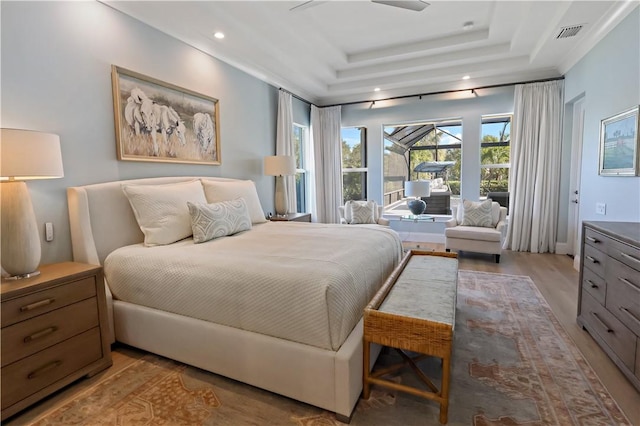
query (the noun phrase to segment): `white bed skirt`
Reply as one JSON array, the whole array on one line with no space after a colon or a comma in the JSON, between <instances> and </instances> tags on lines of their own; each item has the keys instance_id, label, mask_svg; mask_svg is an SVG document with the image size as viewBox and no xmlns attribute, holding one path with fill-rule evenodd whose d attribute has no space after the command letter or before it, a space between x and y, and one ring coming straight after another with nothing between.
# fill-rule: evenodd
<instances>
[{"instance_id":1,"label":"white bed skirt","mask_svg":"<svg viewBox=\"0 0 640 426\"><path fill-rule=\"evenodd\" d=\"M178 315L143 307L120 301L113 301L116 340L193 366L335 412L339 416L349 417L358 401L362 387L362 342L363 330L362 319L357 325L339 350L335 352ZM371 369L381 348L372 348Z\"/></svg>"}]
</instances>

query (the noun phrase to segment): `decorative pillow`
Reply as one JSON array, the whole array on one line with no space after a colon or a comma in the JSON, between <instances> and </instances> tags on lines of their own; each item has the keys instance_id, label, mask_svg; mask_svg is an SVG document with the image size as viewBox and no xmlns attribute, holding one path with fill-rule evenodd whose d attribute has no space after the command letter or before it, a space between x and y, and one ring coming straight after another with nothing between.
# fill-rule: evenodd
<instances>
[{"instance_id":1,"label":"decorative pillow","mask_svg":"<svg viewBox=\"0 0 640 426\"><path fill-rule=\"evenodd\" d=\"M375 201L347 201L345 205L345 217L348 224L373 224L377 223L375 218L377 207Z\"/></svg>"},{"instance_id":2,"label":"decorative pillow","mask_svg":"<svg viewBox=\"0 0 640 426\"><path fill-rule=\"evenodd\" d=\"M239 198L243 198L247 205L252 224L263 223L267 221L258 196L254 182L250 180L236 181L216 181L203 179L202 182L206 199L208 203L214 203L224 201L231 201Z\"/></svg>"},{"instance_id":3,"label":"decorative pillow","mask_svg":"<svg viewBox=\"0 0 640 426\"><path fill-rule=\"evenodd\" d=\"M208 204L196 204L189 202L187 204L191 220L194 243L200 243L208 241L215 238L232 235L241 231L250 230L252 226L247 204L243 198L234 200Z\"/></svg>"},{"instance_id":4,"label":"decorative pillow","mask_svg":"<svg viewBox=\"0 0 640 426\"><path fill-rule=\"evenodd\" d=\"M145 246L163 245L172 243L192 235L191 222L186 202L206 203L205 195L200 180L193 181L162 185L124 185L122 188L130 203L139 226L145 237L144 242Z\"/></svg>"},{"instance_id":5,"label":"decorative pillow","mask_svg":"<svg viewBox=\"0 0 640 426\"><path fill-rule=\"evenodd\" d=\"M461 225L466 226L488 227L492 227L492 201L488 199L481 202L474 202L467 200L463 200L463 216Z\"/></svg>"}]
</instances>

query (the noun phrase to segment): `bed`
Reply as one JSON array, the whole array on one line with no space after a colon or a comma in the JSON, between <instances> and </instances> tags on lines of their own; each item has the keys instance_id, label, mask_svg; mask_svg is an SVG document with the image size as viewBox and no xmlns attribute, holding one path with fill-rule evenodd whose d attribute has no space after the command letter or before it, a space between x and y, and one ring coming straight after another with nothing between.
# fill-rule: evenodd
<instances>
[{"instance_id":1,"label":"bed","mask_svg":"<svg viewBox=\"0 0 640 426\"><path fill-rule=\"evenodd\" d=\"M254 223L250 230L198 244L190 237L171 244L148 247L131 204L122 188L129 185L162 186L197 181L210 184L242 182L232 179L205 177L164 177L111 182L67 188L74 261L104 265L112 341L117 341L182 362L334 412L343 421L349 419L362 390L362 310L401 260L402 248L398 234L386 227L363 225L355 226L291 222Z\"/></svg>"}]
</instances>

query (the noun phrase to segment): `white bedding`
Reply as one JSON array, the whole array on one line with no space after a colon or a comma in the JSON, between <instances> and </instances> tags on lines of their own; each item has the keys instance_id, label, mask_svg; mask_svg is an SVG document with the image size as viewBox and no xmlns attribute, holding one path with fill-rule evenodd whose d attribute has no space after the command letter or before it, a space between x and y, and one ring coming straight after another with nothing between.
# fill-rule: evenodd
<instances>
[{"instance_id":1,"label":"white bedding","mask_svg":"<svg viewBox=\"0 0 640 426\"><path fill-rule=\"evenodd\" d=\"M199 244L187 239L167 246L145 247L141 244L122 247L112 252L104 262L106 280L115 298L132 303L335 351L339 348L362 316L363 309L398 263L403 252L398 234L386 227L361 225L354 226L284 222L269 222L255 226L249 231Z\"/></svg>"}]
</instances>

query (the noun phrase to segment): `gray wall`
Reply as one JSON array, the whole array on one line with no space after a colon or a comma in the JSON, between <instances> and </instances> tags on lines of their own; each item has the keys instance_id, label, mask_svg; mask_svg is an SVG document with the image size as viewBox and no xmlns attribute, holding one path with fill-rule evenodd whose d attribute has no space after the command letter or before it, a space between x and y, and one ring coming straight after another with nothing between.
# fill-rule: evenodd
<instances>
[{"instance_id":1,"label":"gray wall","mask_svg":"<svg viewBox=\"0 0 640 426\"><path fill-rule=\"evenodd\" d=\"M262 157L275 153L275 128L277 108L277 89L152 28L97 2L15 2L1 1L1 97L2 127L27 129L55 133L60 136L65 175L63 179L28 182L29 187L42 238L42 263L48 263L72 259L66 196L66 187L108 181L157 176L197 175L222 176L255 180L264 210L273 211L273 179L262 175ZM110 73L113 64L219 99L222 166L117 161ZM55 229L55 241L44 242L44 222L53 222Z\"/></svg>"},{"instance_id":2,"label":"gray wall","mask_svg":"<svg viewBox=\"0 0 640 426\"><path fill-rule=\"evenodd\" d=\"M640 8L636 8L566 74L565 89L566 111L572 111L571 105L574 100L583 96L585 101L585 116L580 189L581 200L579 216L581 220L632 221L640 221L640 177L604 177L598 175L600 121L640 104ZM565 207L569 196L568 182L569 177L566 157L563 169L562 185L563 201ZM565 121L565 136L563 152L570 156L571 119ZM595 214L596 202L606 202L606 216ZM566 206L563 225L566 233ZM561 221L563 217L561 209Z\"/></svg>"}]
</instances>

